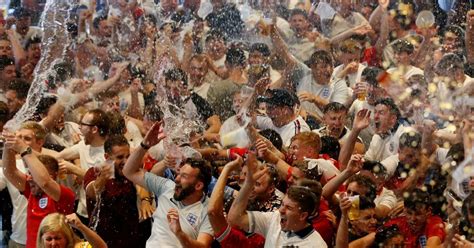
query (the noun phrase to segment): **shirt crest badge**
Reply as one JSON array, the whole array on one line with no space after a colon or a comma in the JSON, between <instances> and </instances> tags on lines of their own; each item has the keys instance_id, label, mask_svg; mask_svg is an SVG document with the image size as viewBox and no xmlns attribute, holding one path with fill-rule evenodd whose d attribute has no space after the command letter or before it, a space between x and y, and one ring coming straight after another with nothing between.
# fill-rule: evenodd
<instances>
[{"instance_id":1,"label":"shirt crest badge","mask_svg":"<svg viewBox=\"0 0 474 248\"><path fill-rule=\"evenodd\" d=\"M197 221L197 216L195 214L191 213L189 213L186 218L186 219L191 226L195 226L195 225Z\"/></svg>"},{"instance_id":2,"label":"shirt crest badge","mask_svg":"<svg viewBox=\"0 0 474 248\"><path fill-rule=\"evenodd\" d=\"M46 197L42 198L39 200L39 206L41 209L45 209L48 204L48 198Z\"/></svg>"}]
</instances>

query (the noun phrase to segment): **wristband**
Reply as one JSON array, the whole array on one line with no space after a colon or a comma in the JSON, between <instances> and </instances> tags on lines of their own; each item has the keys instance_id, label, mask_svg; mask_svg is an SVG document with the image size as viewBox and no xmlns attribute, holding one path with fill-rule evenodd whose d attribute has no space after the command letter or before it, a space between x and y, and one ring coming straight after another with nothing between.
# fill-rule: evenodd
<instances>
[{"instance_id":1,"label":"wristband","mask_svg":"<svg viewBox=\"0 0 474 248\"><path fill-rule=\"evenodd\" d=\"M292 175L293 167L291 166L288 168L286 181L288 182Z\"/></svg>"},{"instance_id":2,"label":"wristband","mask_svg":"<svg viewBox=\"0 0 474 248\"><path fill-rule=\"evenodd\" d=\"M140 144L141 147L145 150L151 149L150 148L150 146L145 145L143 142L143 140Z\"/></svg>"}]
</instances>

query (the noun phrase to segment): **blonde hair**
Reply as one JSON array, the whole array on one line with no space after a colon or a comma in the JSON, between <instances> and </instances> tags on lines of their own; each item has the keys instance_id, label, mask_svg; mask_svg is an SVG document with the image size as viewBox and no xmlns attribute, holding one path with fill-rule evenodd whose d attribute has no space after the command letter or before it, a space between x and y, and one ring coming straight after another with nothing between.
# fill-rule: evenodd
<instances>
[{"instance_id":1,"label":"blonde hair","mask_svg":"<svg viewBox=\"0 0 474 248\"><path fill-rule=\"evenodd\" d=\"M312 147L318 153L320 152L321 148L321 141L320 137L317 133L309 131L305 131L297 134L291 138L291 142L293 142L297 140L301 142L304 145Z\"/></svg>"},{"instance_id":2,"label":"blonde hair","mask_svg":"<svg viewBox=\"0 0 474 248\"><path fill-rule=\"evenodd\" d=\"M36 139L44 140L47 134L47 133L43 126L38 123L34 121L27 121L23 123L22 122L20 129L25 129L32 130L35 134Z\"/></svg>"},{"instance_id":3,"label":"blonde hair","mask_svg":"<svg viewBox=\"0 0 474 248\"><path fill-rule=\"evenodd\" d=\"M38 248L44 248L45 246L42 236L48 232L62 232L67 240L67 248L74 248L75 244L80 240L74 233L70 226L66 223L66 219L65 215L57 213L53 213L46 216L41 222L40 226L38 230L36 246Z\"/></svg>"}]
</instances>

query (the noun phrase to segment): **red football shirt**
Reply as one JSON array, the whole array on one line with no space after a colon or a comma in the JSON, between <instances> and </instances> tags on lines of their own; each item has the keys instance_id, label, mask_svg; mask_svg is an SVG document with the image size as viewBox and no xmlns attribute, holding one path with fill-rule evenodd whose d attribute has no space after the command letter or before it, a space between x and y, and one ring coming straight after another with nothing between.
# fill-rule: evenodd
<instances>
[{"instance_id":1,"label":"red football shirt","mask_svg":"<svg viewBox=\"0 0 474 248\"><path fill-rule=\"evenodd\" d=\"M226 229L220 233L215 233L216 240L220 243L221 247L226 248L257 248L264 247L265 241L264 237L258 234L252 234L251 236L247 237L244 232L228 225Z\"/></svg>"},{"instance_id":2,"label":"red football shirt","mask_svg":"<svg viewBox=\"0 0 474 248\"><path fill-rule=\"evenodd\" d=\"M417 248L426 247L427 240L431 237L439 237L443 243L445 236L445 228L444 223L440 217L433 215L428 217L425 226L424 230L420 233L414 233L411 229L405 216L396 218L390 220L384 224L386 226L397 225L401 232L404 237L405 241L406 248Z\"/></svg>"},{"instance_id":3,"label":"red football shirt","mask_svg":"<svg viewBox=\"0 0 474 248\"><path fill-rule=\"evenodd\" d=\"M26 248L36 248L36 243L37 233L41 222L46 215L53 213L70 214L74 212L74 207L75 195L72 190L60 184L61 192L59 201L55 201L44 192L40 197L31 194L31 190L29 184L27 183L23 192L23 195L28 199L27 216L27 237Z\"/></svg>"}]
</instances>

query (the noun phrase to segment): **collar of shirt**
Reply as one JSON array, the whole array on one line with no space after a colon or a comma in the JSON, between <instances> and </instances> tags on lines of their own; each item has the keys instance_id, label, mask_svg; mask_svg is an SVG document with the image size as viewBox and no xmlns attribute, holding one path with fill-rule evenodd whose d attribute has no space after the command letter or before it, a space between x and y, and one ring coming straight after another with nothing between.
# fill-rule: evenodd
<instances>
[{"instance_id":1,"label":"collar of shirt","mask_svg":"<svg viewBox=\"0 0 474 248\"><path fill-rule=\"evenodd\" d=\"M290 238L296 236L302 239L304 239L308 236L313 232L314 232L314 229L312 225L308 225L308 226L300 230L295 232L291 231L284 231L286 234L288 238Z\"/></svg>"}]
</instances>

